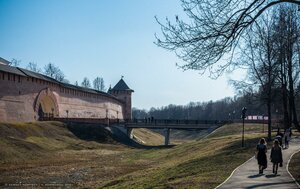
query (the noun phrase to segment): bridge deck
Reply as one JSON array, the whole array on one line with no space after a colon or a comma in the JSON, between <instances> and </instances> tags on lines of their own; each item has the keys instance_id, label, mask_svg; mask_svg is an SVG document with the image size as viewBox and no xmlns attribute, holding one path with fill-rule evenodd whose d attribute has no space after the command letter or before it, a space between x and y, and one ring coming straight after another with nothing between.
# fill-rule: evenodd
<instances>
[{"instance_id":1,"label":"bridge deck","mask_svg":"<svg viewBox=\"0 0 300 189\"><path fill-rule=\"evenodd\" d=\"M125 124L127 128L140 128L157 129L162 129L166 128L175 129L206 129L210 128L212 124L152 124L150 123L146 124L140 123L136 124L132 123L127 123Z\"/></svg>"},{"instance_id":2,"label":"bridge deck","mask_svg":"<svg viewBox=\"0 0 300 189\"><path fill-rule=\"evenodd\" d=\"M226 121L212 120L180 120L158 119L135 119L129 120L113 119L109 119L81 118L72 118L52 117L45 117L41 120L46 121L54 121L71 122L88 123L92 123L101 124L109 126L114 125L123 125L128 128L139 128L160 129L168 128L173 129L207 129L211 127L213 125L223 125L228 122Z\"/></svg>"}]
</instances>

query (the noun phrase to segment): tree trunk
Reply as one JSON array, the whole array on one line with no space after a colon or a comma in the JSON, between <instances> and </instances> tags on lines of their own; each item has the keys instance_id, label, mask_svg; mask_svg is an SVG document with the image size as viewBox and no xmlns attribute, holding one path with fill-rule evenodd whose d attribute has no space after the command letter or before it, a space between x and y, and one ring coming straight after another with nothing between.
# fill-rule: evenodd
<instances>
[{"instance_id":1,"label":"tree trunk","mask_svg":"<svg viewBox=\"0 0 300 189\"><path fill-rule=\"evenodd\" d=\"M292 48L292 44L290 43L288 44L289 48L287 48L287 54L288 72L289 90L289 111L290 109L289 123L291 123L293 122L296 128L300 131L299 124L297 119L297 115L295 101L294 84L293 74L292 57L293 52ZM292 124L288 125L290 127L291 125Z\"/></svg>"},{"instance_id":2,"label":"tree trunk","mask_svg":"<svg viewBox=\"0 0 300 189\"><path fill-rule=\"evenodd\" d=\"M268 141L272 141L271 131L272 131L271 115L271 98L268 98L267 107L268 121Z\"/></svg>"}]
</instances>

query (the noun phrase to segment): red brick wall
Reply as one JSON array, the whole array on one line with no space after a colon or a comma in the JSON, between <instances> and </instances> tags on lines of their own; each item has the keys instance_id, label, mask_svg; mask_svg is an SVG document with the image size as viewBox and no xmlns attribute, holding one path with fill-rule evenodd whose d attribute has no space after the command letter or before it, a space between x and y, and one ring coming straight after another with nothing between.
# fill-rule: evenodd
<instances>
[{"instance_id":1,"label":"red brick wall","mask_svg":"<svg viewBox=\"0 0 300 189\"><path fill-rule=\"evenodd\" d=\"M58 84L34 78L20 76L3 72L0 71L0 121L33 121L38 118L38 113L36 109L35 103L40 92L49 88L51 92L56 98L58 110L55 110L55 116L64 117L97 118L105 118L105 117L122 119L125 115L123 111L125 105L120 100L101 94L94 94L59 86Z\"/></svg>"},{"instance_id":2,"label":"red brick wall","mask_svg":"<svg viewBox=\"0 0 300 189\"><path fill-rule=\"evenodd\" d=\"M124 118L127 119L131 119L132 117L132 105L131 98L132 92L130 91L112 91L112 94L118 98L120 100L124 102L123 110L124 114Z\"/></svg>"}]
</instances>

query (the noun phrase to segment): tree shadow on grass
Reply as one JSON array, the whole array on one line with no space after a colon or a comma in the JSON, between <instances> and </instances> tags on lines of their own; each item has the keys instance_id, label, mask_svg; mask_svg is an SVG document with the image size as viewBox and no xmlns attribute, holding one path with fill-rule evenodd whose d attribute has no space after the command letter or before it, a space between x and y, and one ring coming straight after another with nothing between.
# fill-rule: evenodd
<instances>
[{"instance_id":1,"label":"tree shadow on grass","mask_svg":"<svg viewBox=\"0 0 300 189\"><path fill-rule=\"evenodd\" d=\"M66 126L68 130L78 138L82 140L89 141L94 141L100 143L119 144L123 144L129 147L141 149L162 149L174 147L176 145L172 145L164 146L166 145L153 146L149 146L141 144L137 142L129 137L119 129L115 127L108 127L104 125L97 124L81 123L67 123Z\"/></svg>"}]
</instances>

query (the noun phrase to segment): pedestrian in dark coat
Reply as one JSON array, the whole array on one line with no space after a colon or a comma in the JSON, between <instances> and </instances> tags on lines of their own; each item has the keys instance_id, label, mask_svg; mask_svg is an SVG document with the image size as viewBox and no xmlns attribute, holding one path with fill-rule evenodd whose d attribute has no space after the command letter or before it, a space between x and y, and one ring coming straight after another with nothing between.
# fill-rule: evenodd
<instances>
[{"instance_id":1,"label":"pedestrian in dark coat","mask_svg":"<svg viewBox=\"0 0 300 189\"><path fill-rule=\"evenodd\" d=\"M270 157L271 161L273 164L273 172L276 176L277 175L278 167L278 163L281 167L282 165L283 160L282 155L282 149L280 145L279 146L279 141L275 139L274 142L273 146L271 150L271 154Z\"/></svg>"},{"instance_id":2,"label":"pedestrian in dark coat","mask_svg":"<svg viewBox=\"0 0 300 189\"><path fill-rule=\"evenodd\" d=\"M257 149L256 156L258 162L259 168L259 173L262 174L264 169L268 168L267 167L267 158L266 153L267 151L266 142L264 138L261 138L258 145L257 146L256 151Z\"/></svg>"}]
</instances>

